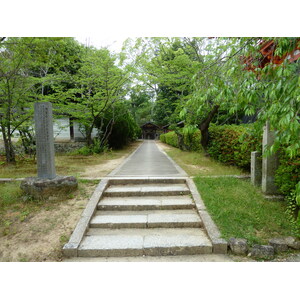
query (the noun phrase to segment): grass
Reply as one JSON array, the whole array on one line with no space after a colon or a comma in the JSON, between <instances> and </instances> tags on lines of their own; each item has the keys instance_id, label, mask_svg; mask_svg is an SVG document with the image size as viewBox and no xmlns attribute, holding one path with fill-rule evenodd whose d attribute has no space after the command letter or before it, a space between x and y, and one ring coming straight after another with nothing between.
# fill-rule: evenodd
<instances>
[{"instance_id":1,"label":"grass","mask_svg":"<svg viewBox=\"0 0 300 300\"><path fill-rule=\"evenodd\" d=\"M167 148L166 153L190 176L204 176L227 175L240 175L245 174L245 171L233 166L227 166L216 161L208 157L202 152L193 152L183 151L174 147L168 145L169 151Z\"/></svg>"},{"instance_id":2,"label":"grass","mask_svg":"<svg viewBox=\"0 0 300 300\"><path fill-rule=\"evenodd\" d=\"M284 202L274 202L265 200L260 190L252 185L248 180L243 180L229 177L211 178L196 177L194 180L196 185L211 216L220 230L222 235L225 239L229 239L230 237L245 238L249 241L250 245L255 243L262 244L267 244L269 239L275 237L292 235L292 227L288 220L285 211L286 207Z\"/></svg>"},{"instance_id":3,"label":"grass","mask_svg":"<svg viewBox=\"0 0 300 300\"><path fill-rule=\"evenodd\" d=\"M55 159L56 170L57 174L64 175L68 175L79 176L80 172L84 172L85 168L89 166L98 165L104 163L108 160L118 159L125 155L129 154L131 152L136 148L139 143L136 142L120 150L114 150L99 154L85 156L81 155L56 154ZM23 159L19 158L15 165L11 164L5 164L5 156L0 156L0 178L15 178L32 177L37 176L37 171L36 162L31 159L27 158Z\"/></svg>"}]
</instances>

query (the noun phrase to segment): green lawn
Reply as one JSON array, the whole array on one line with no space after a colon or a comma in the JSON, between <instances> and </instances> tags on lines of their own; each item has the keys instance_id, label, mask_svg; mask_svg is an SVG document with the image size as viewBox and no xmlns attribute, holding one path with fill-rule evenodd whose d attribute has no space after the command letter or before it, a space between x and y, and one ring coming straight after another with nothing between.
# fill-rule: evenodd
<instances>
[{"instance_id":1,"label":"green lawn","mask_svg":"<svg viewBox=\"0 0 300 300\"><path fill-rule=\"evenodd\" d=\"M246 238L250 244L255 243L266 244L270 238L280 236L287 236L292 235L292 227L288 220L285 211L285 203L266 200L258 188L252 186L249 180L243 180L229 177L211 178L196 177L194 180L206 206L208 211L220 230L224 238L227 239L231 237Z\"/></svg>"},{"instance_id":2,"label":"green lawn","mask_svg":"<svg viewBox=\"0 0 300 300\"><path fill-rule=\"evenodd\" d=\"M190 176L203 176L226 175L239 175L246 174L246 172L234 166L227 166L216 161L207 156L202 152L193 152L183 151L174 147L168 145L168 149L165 150L168 155Z\"/></svg>"}]
</instances>

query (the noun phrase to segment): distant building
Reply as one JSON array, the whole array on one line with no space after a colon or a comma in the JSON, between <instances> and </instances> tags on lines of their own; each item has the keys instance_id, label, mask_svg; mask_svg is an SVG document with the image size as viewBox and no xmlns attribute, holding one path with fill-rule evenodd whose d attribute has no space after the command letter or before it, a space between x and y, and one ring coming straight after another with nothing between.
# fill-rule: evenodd
<instances>
[{"instance_id":1,"label":"distant building","mask_svg":"<svg viewBox=\"0 0 300 300\"><path fill-rule=\"evenodd\" d=\"M163 133L167 133L171 131L173 131L169 128L171 124L167 124L169 125L166 125L162 127ZM176 123L176 127L183 128L185 125L184 121L179 121L181 122Z\"/></svg>"},{"instance_id":2,"label":"distant building","mask_svg":"<svg viewBox=\"0 0 300 300\"><path fill-rule=\"evenodd\" d=\"M60 142L64 142L73 141L78 142L85 141L85 137L80 127L80 123L71 120L71 122L68 116L64 117L62 116L59 118L55 118L53 121L53 129L54 137L55 141ZM92 132L92 138L96 137L97 133L97 129L94 128ZM14 133L14 138L19 138L20 136L19 132L17 129ZM0 137L2 140L2 134L0 131Z\"/></svg>"},{"instance_id":3,"label":"distant building","mask_svg":"<svg viewBox=\"0 0 300 300\"><path fill-rule=\"evenodd\" d=\"M71 121L69 117L62 117L54 120L53 125L54 137L56 141L85 141L85 137L80 127L80 123L77 122L72 120ZM96 137L98 131L94 128L92 132L92 138Z\"/></svg>"},{"instance_id":4,"label":"distant building","mask_svg":"<svg viewBox=\"0 0 300 300\"><path fill-rule=\"evenodd\" d=\"M144 124L140 127L142 130L142 134L141 138L144 139L148 139L152 140L159 139L159 137L162 132L161 128L155 124L151 122L148 122Z\"/></svg>"}]
</instances>

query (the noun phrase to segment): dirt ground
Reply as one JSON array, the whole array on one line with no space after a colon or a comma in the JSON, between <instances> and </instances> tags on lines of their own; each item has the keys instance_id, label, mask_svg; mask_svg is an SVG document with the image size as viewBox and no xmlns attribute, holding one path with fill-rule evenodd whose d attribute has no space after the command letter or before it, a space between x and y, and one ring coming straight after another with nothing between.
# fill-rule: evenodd
<instances>
[{"instance_id":1,"label":"dirt ground","mask_svg":"<svg viewBox=\"0 0 300 300\"><path fill-rule=\"evenodd\" d=\"M108 160L107 162L97 165L86 167L85 171L80 174L81 178L82 177L94 178L103 177L107 175L113 170L117 167L124 161L127 156L124 156L118 159Z\"/></svg>"},{"instance_id":2,"label":"dirt ground","mask_svg":"<svg viewBox=\"0 0 300 300\"><path fill-rule=\"evenodd\" d=\"M36 212L33 212L24 220L16 218L14 222L10 225L9 232L4 235L3 230L0 233L0 261L50 261L62 261L62 246L67 242L79 219L81 214L87 203L90 196L95 188L96 184L89 184L82 187L83 190L77 193L74 198L61 202L57 202L40 209Z\"/></svg>"},{"instance_id":3,"label":"dirt ground","mask_svg":"<svg viewBox=\"0 0 300 300\"><path fill-rule=\"evenodd\" d=\"M29 262L52 261L62 261L62 247L67 242L79 219L85 207L97 184L97 182L86 184L80 184L81 190L74 193L74 197L70 199L48 205L30 213L26 218L22 219L15 216L16 212L11 211L7 212L6 216L7 220L14 220L9 226L9 230L0 227L0 261L5 262ZM109 160L102 164L86 167L85 171L81 173L81 177L97 178L105 176L122 163L129 154L126 154L120 158Z\"/></svg>"}]
</instances>

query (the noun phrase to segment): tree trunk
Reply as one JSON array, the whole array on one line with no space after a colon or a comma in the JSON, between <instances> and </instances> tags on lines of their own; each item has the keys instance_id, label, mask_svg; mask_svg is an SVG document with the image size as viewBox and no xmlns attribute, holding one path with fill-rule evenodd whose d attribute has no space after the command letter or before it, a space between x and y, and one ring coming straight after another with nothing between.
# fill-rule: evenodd
<instances>
[{"instance_id":1,"label":"tree trunk","mask_svg":"<svg viewBox=\"0 0 300 300\"><path fill-rule=\"evenodd\" d=\"M184 142L184 136L180 133L177 131L176 132L178 140L178 144L179 148L180 149L184 151L187 151L188 150Z\"/></svg>"},{"instance_id":2,"label":"tree trunk","mask_svg":"<svg viewBox=\"0 0 300 300\"><path fill-rule=\"evenodd\" d=\"M207 148L209 140L209 133L208 131L210 123L215 114L218 112L219 106L220 105L215 105L209 113L206 119L200 124L199 128L201 132L201 144L204 150L207 150Z\"/></svg>"},{"instance_id":3,"label":"tree trunk","mask_svg":"<svg viewBox=\"0 0 300 300\"><path fill-rule=\"evenodd\" d=\"M5 125L1 124L1 128L3 137L5 150L6 160L7 163L16 163L15 154L15 153L12 142L10 133L6 131Z\"/></svg>"}]
</instances>

